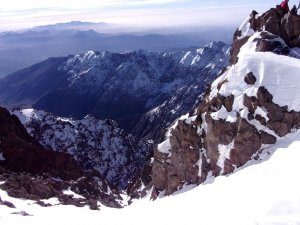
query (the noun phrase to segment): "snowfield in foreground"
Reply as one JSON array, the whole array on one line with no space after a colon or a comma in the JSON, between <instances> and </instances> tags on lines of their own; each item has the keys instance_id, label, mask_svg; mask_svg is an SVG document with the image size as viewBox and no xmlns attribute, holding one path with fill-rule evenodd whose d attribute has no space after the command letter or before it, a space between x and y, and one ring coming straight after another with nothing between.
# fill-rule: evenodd
<instances>
[{"instance_id":1,"label":"snowfield in foreground","mask_svg":"<svg viewBox=\"0 0 300 225\"><path fill-rule=\"evenodd\" d=\"M218 177L211 183L194 188L186 187L185 191L190 190L187 192L181 193L174 196L162 198L153 202L148 199L137 200L130 206L123 209L114 209L102 207L101 211L91 211L86 208L78 208L71 206L54 206L46 209L36 205L28 205L29 201L25 201L8 197L5 192L0 190L0 195L3 200L11 201L18 208L12 209L5 206L0 206L0 223L5 225L28 224L32 225L37 224L61 224L65 221L68 225L96 223L110 225L126 225L181 224L226 225L278 225L282 224L295 225L300 225L300 181L299 177L300 165L300 133L299 131L289 135L274 147L265 150L266 157L272 156L270 159L262 163L244 167L234 174L229 176ZM21 217L22 216L10 213L24 211L34 216Z\"/></svg>"}]
</instances>

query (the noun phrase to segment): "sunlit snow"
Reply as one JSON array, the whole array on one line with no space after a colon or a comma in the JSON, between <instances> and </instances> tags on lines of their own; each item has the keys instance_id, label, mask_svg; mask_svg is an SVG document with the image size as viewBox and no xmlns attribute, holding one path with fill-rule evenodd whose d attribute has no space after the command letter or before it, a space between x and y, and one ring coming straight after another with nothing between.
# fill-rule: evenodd
<instances>
[{"instance_id":1,"label":"sunlit snow","mask_svg":"<svg viewBox=\"0 0 300 225\"><path fill-rule=\"evenodd\" d=\"M21 225L48 224L61 224L63 220L70 224L83 224L96 223L108 225L136 225L171 224L178 225L182 224L227 225L275 225L279 224L298 225L300 221L300 181L299 177L300 165L299 161L300 157L300 132L290 135L276 147L279 147L268 161L241 169L233 175L218 177L210 184L202 185L191 190L188 186L179 194L172 196L159 199L153 202L147 198L135 201L132 205L122 209L113 209L102 206L100 211L92 211L87 208L77 208L73 206L56 206L48 208L44 208L32 203L33 202L8 197L6 193L0 190L0 195L3 200L7 200L13 202L17 208L13 209L0 205L0 223L6 225L23 224ZM34 216L24 217L11 214L11 212L25 211ZM275 148L265 149L266 156L270 154L275 150Z\"/></svg>"}]
</instances>

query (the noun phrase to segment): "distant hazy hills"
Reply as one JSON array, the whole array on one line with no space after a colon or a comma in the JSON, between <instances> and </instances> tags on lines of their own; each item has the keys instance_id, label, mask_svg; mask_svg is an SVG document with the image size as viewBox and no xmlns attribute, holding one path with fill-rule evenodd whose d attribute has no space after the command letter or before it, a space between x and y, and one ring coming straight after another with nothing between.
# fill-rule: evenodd
<instances>
[{"instance_id":1,"label":"distant hazy hills","mask_svg":"<svg viewBox=\"0 0 300 225\"><path fill-rule=\"evenodd\" d=\"M228 40L224 36L224 32L213 28L209 31L205 30L186 33L179 30L171 34L122 33L112 26L105 23L95 23L74 21L69 23L62 23L51 25L36 27L32 29L20 32L10 32L0 33L0 78L11 73L39 62L51 57L68 56L66 55L82 53L91 50L101 51L104 50L115 52L126 52L141 49L153 51L166 51L182 49L186 49L195 46L202 46L215 39L221 39L219 33L222 33L222 39ZM113 34L107 34L114 29Z\"/></svg>"}]
</instances>

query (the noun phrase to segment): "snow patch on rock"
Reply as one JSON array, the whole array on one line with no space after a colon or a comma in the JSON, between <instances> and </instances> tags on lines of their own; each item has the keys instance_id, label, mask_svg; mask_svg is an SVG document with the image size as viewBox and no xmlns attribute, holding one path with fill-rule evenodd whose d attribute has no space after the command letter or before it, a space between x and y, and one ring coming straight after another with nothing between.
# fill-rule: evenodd
<instances>
[{"instance_id":1,"label":"snow patch on rock","mask_svg":"<svg viewBox=\"0 0 300 225\"><path fill-rule=\"evenodd\" d=\"M219 156L217 164L221 169L221 173L219 174L223 174L224 168L224 164L226 159L229 160L230 160L230 155L231 151L234 147L234 141L231 142L231 143L227 145L219 144L218 146Z\"/></svg>"}]
</instances>

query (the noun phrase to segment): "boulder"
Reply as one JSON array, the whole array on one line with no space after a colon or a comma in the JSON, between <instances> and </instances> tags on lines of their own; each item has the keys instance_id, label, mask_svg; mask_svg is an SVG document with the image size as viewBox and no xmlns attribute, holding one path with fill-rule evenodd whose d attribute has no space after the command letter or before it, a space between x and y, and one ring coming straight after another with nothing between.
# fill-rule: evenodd
<instances>
[{"instance_id":1,"label":"boulder","mask_svg":"<svg viewBox=\"0 0 300 225\"><path fill-rule=\"evenodd\" d=\"M250 85L251 85L255 84L256 80L256 77L252 74L254 73L251 72L247 73L247 74L245 78L245 82Z\"/></svg>"}]
</instances>

